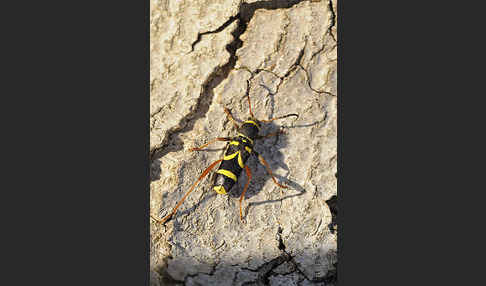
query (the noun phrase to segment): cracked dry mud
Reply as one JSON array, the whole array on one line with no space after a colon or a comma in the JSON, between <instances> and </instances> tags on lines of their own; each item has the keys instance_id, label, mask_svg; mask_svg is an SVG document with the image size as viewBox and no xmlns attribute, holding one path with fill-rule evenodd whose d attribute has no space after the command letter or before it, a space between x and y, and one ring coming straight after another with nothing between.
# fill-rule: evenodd
<instances>
[{"instance_id":1,"label":"cracked dry mud","mask_svg":"<svg viewBox=\"0 0 486 286\"><path fill-rule=\"evenodd\" d=\"M206 151L190 152L190 148L202 145L215 137L231 137L237 133L222 109L228 107L237 120L246 120L249 114L246 94L250 94L254 116L265 119L290 113L299 113L299 118L291 117L265 124L260 133L266 134L283 128L286 133L256 143L254 148L265 158L279 181L287 185L289 189L279 189L261 165L252 157L247 163L253 174L243 207L246 224L240 223L238 198L247 179L243 173L228 197L211 191L210 175L205 178L181 206L173 219L163 226L151 221L150 237L151 285L336 285L337 245L337 231L331 231L333 216L326 201L337 194L337 82L337 47L336 43L337 1L322 1L186 0L151 0L150 13L151 52L150 65L150 155L151 160L150 211L153 216L163 217L170 211L210 163L222 157L225 142L213 143Z\"/></svg>"}]
</instances>

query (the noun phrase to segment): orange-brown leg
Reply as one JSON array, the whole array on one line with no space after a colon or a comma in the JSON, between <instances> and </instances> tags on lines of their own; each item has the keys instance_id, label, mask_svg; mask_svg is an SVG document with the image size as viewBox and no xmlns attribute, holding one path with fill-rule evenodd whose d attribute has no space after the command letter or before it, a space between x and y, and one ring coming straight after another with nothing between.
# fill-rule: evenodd
<instances>
[{"instance_id":1,"label":"orange-brown leg","mask_svg":"<svg viewBox=\"0 0 486 286\"><path fill-rule=\"evenodd\" d=\"M190 189L178 203L171 213L167 215L167 216L160 220L158 219L154 219L160 223L164 224L165 222L175 214L179 206L183 203L186 198L194 189L199 182L208 174L211 169L223 160L224 159L219 159L211 164L201 175L198 179L192 186Z\"/></svg>"},{"instance_id":2,"label":"orange-brown leg","mask_svg":"<svg viewBox=\"0 0 486 286\"><path fill-rule=\"evenodd\" d=\"M255 151L253 153L258 156L259 161L265 166L267 171L272 178L275 184L282 188L288 188L287 186L279 184L276 179L271 170L268 164L262 156Z\"/></svg>"},{"instance_id":3,"label":"orange-brown leg","mask_svg":"<svg viewBox=\"0 0 486 286\"><path fill-rule=\"evenodd\" d=\"M245 169L247 177L247 181L244 188L242 193L240 197L239 203L240 211L240 219L243 223L242 208L242 201L244 200L244 196L246 192L249 185L250 179L251 181L252 175L250 169L245 164Z\"/></svg>"},{"instance_id":4,"label":"orange-brown leg","mask_svg":"<svg viewBox=\"0 0 486 286\"><path fill-rule=\"evenodd\" d=\"M199 151L203 149L213 143L217 141L230 141L231 139L232 138L224 137L218 137L220 138L216 138L203 145L199 147L189 149L191 150L189 151Z\"/></svg>"},{"instance_id":5,"label":"orange-brown leg","mask_svg":"<svg viewBox=\"0 0 486 286\"><path fill-rule=\"evenodd\" d=\"M239 125L236 122L228 108L225 107L224 110L228 118L234 125L236 129L239 129Z\"/></svg>"},{"instance_id":6,"label":"orange-brown leg","mask_svg":"<svg viewBox=\"0 0 486 286\"><path fill-rule=\"evenodd\" d=\"M248 92L247 97L249 105L249 112L252 118L255 118L252 112L251 104L250 99L249 93Z\"/></svg>"}]
</instances>

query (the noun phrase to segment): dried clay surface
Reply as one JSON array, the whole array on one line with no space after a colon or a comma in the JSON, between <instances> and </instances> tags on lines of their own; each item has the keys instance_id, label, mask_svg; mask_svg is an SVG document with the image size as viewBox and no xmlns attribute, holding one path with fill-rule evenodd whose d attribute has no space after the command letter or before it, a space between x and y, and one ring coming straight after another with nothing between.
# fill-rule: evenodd
<instances>
[{"instance_id":1,"label":"dried clay surface","mask_svg":"<svg viewBox=\"0 0 486 286\"><path fill-rule=\"evenodd\" d=\"M266 119L292 113L300 115L264 124L260 132L265 135L282 129L285 133L255 142L254 149L266 159L278 181L290 187L284 190L277 186L257 159L252 156L247 163L253 175L243 203L244 224L239 219L239 198L247 179L244 172L228 195L219 195L211 189L211 174L204 178L181 206L175 216L163 226L151 220L150 239L151 285L337 285L337 227L330 228L338 211L331 211L328 202L337 195L337 34L337 1L171 0L151 0L150 13L151 52L150 65L150 153L151 163L150 206L151 216L162 217L167 215L209 165L223 156L225 142L216 142L203 151L192 152L188 149L199 146L216 137L233 137L237 132L224 111L224 107L230 109L237 122L241 123L249 117L247 94L251 99L253 112L258 119Z\"/></svg>"}]
</instances>

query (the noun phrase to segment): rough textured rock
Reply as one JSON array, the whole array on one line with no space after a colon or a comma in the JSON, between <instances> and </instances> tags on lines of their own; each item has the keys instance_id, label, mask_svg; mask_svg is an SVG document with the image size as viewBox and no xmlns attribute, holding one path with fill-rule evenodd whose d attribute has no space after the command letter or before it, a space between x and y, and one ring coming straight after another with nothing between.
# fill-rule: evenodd
<instances>
[{"instance_id":1,"label":"rough textured rock","mask_svg":"<svg viewBox=\"0 0 486 286\"><path fill-rule=\"evenodd\" d=\"M291 117L264 125L260 133L266 134L283 128L286 133L256 143L255 148L267 161L278 180L289 186L286 190L276 186L261 165L252 157L247 163L253 175L243 206L246 224L240 223L238 198L246 181L246 175L242 174L228 196L218 195L211 190L210 176L206 177L180 207L175 217L164 226L151 222L151 264L153 285L235 285L332 285L331 275L337 262L337 231L331 232L332 215L326 201L337 194L337 94L336 1L239 1L235 0L159 1L151 0L151 93L150 98L151 214L162 218L170 211L210 163L221 158L225 143L219 142L208 147L207 151L191 152L187 149L204 144L212 138L235 135L234 127L222 110L227 106L238 121L245 120L249 114L246 93L250 96L255 117L265 119L290 113L298 113L300 118Z\"/></svg>"}]
</instances>

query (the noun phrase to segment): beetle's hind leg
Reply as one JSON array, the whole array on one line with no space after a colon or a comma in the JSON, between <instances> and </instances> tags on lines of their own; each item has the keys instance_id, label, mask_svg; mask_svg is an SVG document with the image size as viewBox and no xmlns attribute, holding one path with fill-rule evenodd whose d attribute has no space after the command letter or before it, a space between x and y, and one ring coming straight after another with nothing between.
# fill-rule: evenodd
<instances>
[{"instance_id":1,"label":"beetle's hind leg","mask_svg":"<svg viewBox=\"0 0 486 286\"><path fill-rule=\"evenodd\" d=\"M153 217L151 217L159 223L163 224L173 216L176 212L178 208L184 201L187 197L194 189L197 185L209 172L212 169L219 163L224 159L220 159L214 162L208 167L204 171L200 176L196 182L192 185L190 189L177 204L175 208L168 215L161 219L157 219Z\"/></svg>"},{"instance_id":2,"label":"beetle's hind leg","mask_svg":"<svg viewBox=\"0 0 486 286\"><path fill-rule=\"evenodd\" d=\"M247 177L247 181L244 188L239 200L240 218L241 221L244 222L242 214L242 202L244 199L245 194L247 190L252 177L251 171L250 170L247 165L245 165L245 169Z\"/></svg>"}]
</instances>

